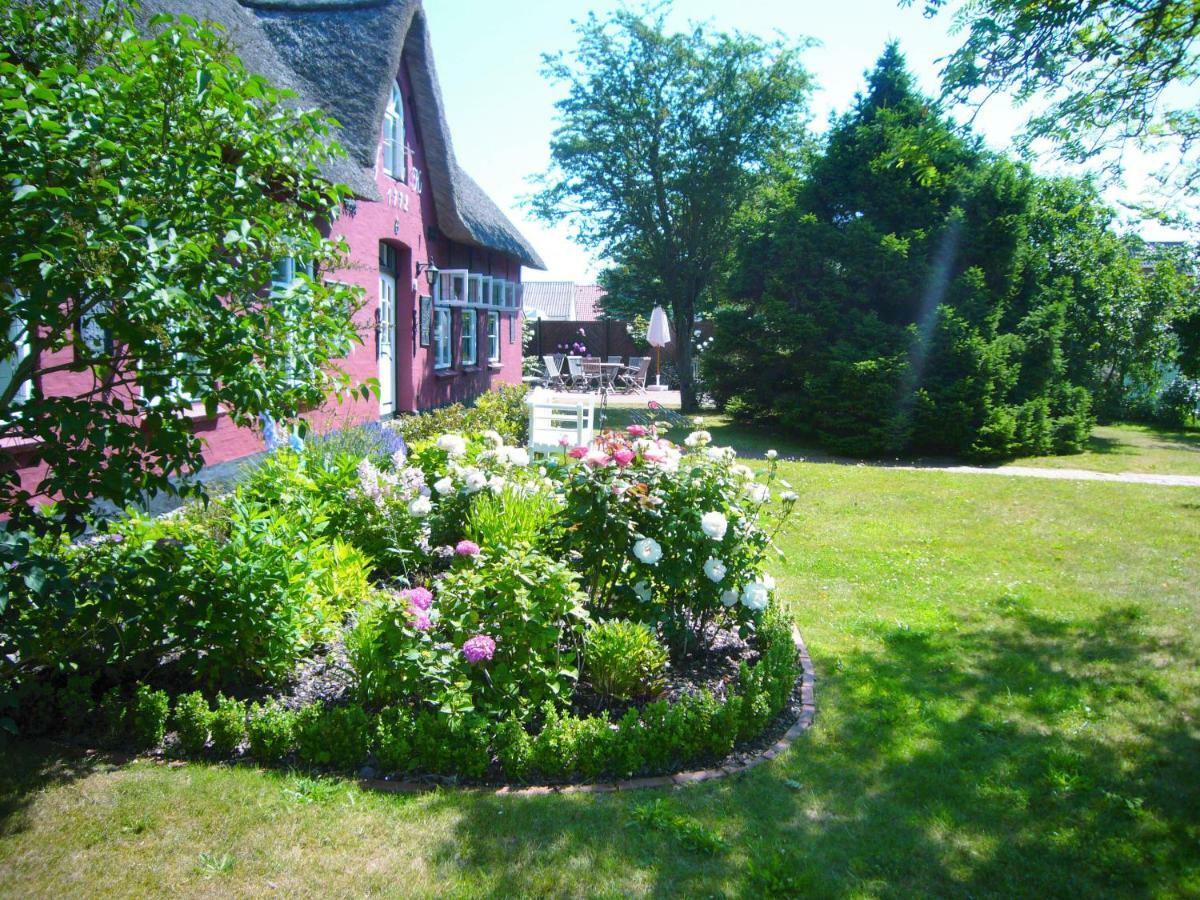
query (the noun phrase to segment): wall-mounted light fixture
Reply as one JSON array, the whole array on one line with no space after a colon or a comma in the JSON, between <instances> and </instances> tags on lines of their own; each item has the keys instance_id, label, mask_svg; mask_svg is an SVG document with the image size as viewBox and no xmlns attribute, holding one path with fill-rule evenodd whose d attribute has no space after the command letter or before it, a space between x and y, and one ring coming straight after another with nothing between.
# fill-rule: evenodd
<instances>
[{"instance_id":1,"label":"wall-mounted light fixture","mask_svg":"<svg viewBox=\"0 0 1200 900\"><path fill-rule=\"evenodd\" d=\"M416 268L416 273L419 278L423 271L426 275L427 283L431 289L435 286L439 274L439 270L433 262L424 263L418 262Z\"/></svg>"}]
</instances>

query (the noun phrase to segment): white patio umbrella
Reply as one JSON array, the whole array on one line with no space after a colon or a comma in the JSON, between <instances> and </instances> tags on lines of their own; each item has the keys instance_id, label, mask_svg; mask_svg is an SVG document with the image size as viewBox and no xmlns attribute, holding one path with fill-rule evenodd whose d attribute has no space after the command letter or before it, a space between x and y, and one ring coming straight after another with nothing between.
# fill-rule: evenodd
<instances>
[{"instance_id":1,"label":"white patio umbrella","mask_svg":"<svg viewBox=\"0 0 1200 900\"><path fill-rule=\"evenodd\" d=\"M647 337L648 343L656 349L656 376L654 390L661 390L665 389L661 384L661 348L671 341L669 325L667 314L661 306L656 306L652 312Z\"/></svg>"}]
</instances>

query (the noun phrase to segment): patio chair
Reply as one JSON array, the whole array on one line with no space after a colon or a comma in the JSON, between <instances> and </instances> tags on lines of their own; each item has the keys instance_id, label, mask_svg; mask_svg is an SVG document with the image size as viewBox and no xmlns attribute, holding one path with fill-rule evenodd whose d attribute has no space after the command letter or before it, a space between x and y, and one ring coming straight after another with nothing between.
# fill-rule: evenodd
<instances>
[{"instance_id":1,"label":"patio chair","mask_svg":"<svg viewBox=\"0 0 1200 900\"><path fill-rule=\"evenodd\" d=\"M566 388L567 384L566 376L561 370L558 360L551 354L543 355L543 360L546 371L546 378L545 383L548 388L562 390Z\"/></svg>"},{"instance_id":2,"label":"patio chair","mask_svg":"<svg viewBox=\"0 0 1200 900\"><path fill-rule=\"evenodd\" d=\"M568 376L569 388L573 390L580 389L586 389L588 381L583 369L582 362L582 358L578 356L566 356L568 371Z\"/></svg>"},{"instance_id":3,"label":"patio chair","mask_svg":"<svg viewBox=\"0 0 1200 900\"><path fill-rule=\"evenodd\" d=\"M615 364L619 365L623 363L623 357L618 355L611 355L607 357L606 362L610 364Z\"/></svg>"},{"instance_id":4,"label":"patio chair","mask_svg":"<svg viewBox=\"0 0 1200 900\"><path fill-rule=\"evenodd\" d=\"M567 449L590 444L594 436L594 398L590 395L573 398L563 398L544 391L531 391L526 399L529 410L528 450L532 456L563 454Z\"/></svg>"},{"instance_id":5,"label":"patio chair","mask_svg":"<svg viewBox=\"0 0 1200 900\"><path fill-rule=\"evenodd\" d=\"M649 357L631 358L631 366L621 372L616 379L621 389L628 393L644 393L651 359ZM632 365L635 358L637 362L637 366Z\"/></svg>"},{"instance_id":6,"label":"patio chair","mask_svg":"<svg viewBox=\"0 0 1200 900\"><path fill-rule=\"evenodd\" d=\"M582 370L586 382L585 387L589 390L600 387L604 381L604 372L600 362L599 358L590 357L582 359Z\"/></svg>"}]
</instances>

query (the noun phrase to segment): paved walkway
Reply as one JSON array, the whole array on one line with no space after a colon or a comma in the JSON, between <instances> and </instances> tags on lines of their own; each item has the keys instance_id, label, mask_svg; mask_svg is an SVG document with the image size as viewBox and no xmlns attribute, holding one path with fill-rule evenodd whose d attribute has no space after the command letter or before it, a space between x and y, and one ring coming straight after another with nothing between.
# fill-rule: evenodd
<instances>
[{"instance_id":1,"label":"paved walkway","mask_svg":"<svg viewBox=\"0 0 1200 900\"><path fill-rule=\"evenodd\" d=\"M969 474L986 474L1066 480L1078 480L1200 487L1200 476L1139 473L1108 473L1089 470L1068 468L1044 468L1025 466L983 467L959 465L953 466L923 466L897 465L891 467L912 470L920 469Z\"/></svg>"}]
</instances>

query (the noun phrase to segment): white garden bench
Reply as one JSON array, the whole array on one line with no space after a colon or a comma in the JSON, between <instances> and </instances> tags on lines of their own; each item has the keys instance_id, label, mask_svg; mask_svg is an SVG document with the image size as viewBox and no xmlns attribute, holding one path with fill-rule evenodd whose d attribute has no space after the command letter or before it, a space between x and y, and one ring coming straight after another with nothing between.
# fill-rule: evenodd
<instances>
[{"instance_id":1,"label":"white garden bench","mask_svg":"<svg viewBox=\"0 0 1200 900\"><path fill-rule=\"evenodd\" d=\"M529 410L528 450L531 455L548 455L561 454L566 449L590 444L594 435L594 397L590 395L565 396L546 391L530 391L526 399Z\"/></svg>"}]
</instances>

